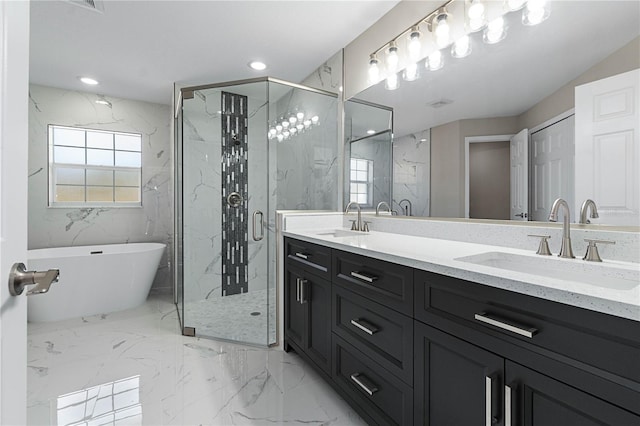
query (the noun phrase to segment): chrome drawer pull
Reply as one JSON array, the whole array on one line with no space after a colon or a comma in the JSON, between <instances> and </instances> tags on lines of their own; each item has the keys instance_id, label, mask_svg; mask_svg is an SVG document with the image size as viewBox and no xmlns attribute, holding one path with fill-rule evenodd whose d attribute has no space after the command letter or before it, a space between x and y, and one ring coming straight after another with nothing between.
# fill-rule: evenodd
<instances>
[{"instance_id":1,"label":"chrome drawer pull","mask_svg":"<svg viewBox=\"0 0 640 426\"><path fill-rule=\"evenodd\" d=\"M300 278L296 278L296 302L300 302Z\"/></svg>"},{"instance_id":2,"label":"chrome drawer pull","mask_svg":"<svg viewBox=\"0 0 640 426\"><path fill-rule=\"evenodd\" d=\"M304 279L300 279L300 301L299 299L300 304L304 304L308 302L307 297L308 297L307 292L307 288L308 280Z\"/></svg>"},{"instance_id":3,"label":"chrome drawer pull","mask_svg":"<svg viewBox=\"0 0 640 426\"><path fill-rule=\"evenodd\" d=\"M532 338L534 334L538 331L536 328L524 326L520 326L512 323L505 322L505 321L492 316L484 312L474 314L474 319L511 332L524 336L528 338Z\"/></svg>"},{"instance_id":4,"label":"chrome drawer pull","mask_svg":"<svg viewBox=\"0 0 640 426\"><path fill-rule=\"evenodd\" d=\"M297 252L296 251L295 256L306 260L311 255L303 253L299 252Z\"/></svg>"},{"instance_id":5,"label":"chrome drawer pull","mask_svg":"<svg viewBox=\"0 0 640 426\"><path fill-rule=\"evenodd\" d=\"M351 380L354 382L369 395L371 396L378 391L378 388L374 385L364 376L359 373L354 373L350 375Z\"/></svg>"},{"instance_id":6,"label":"chrome drawer pull","mask_svg":"<svg viewBox=\"0 0 640 426\"><path fill-rule=\"evenodd\" d=\"M370 335L372 335L378 331L378 329L367 322L357 318L350 321L352 325L356 327Z\"/></svg>"},{"instance_id":7,"label":"chrome drawer pull","mask_svg":"<svg viewBox=\"0 0 640 426\"><path fill-rule=\"evenodd\" d=\"M512 426L512 389L509 385L505 385L505 418L504 422L505 426Z\"/></svg>"},{"instance_id":8,"label":"chrome drawer pull","mask_svg":"<svg viewBox=\"0 0 640 426\"><path fill-rule=\"evenodd\" d=\"M371 283L372 283L379 278L378 277L373 275L369 275L361 272L356 271L352 271L350 274L352 277L357 278L366 282Z\"/></svg>"},{"instance_id":9,"label":"chrome drawer pull","mask_svg":"<svg viewBox=\"0 0 640 426\"><path fill-rule=\"evenodd\" d=\"M492 426L492 387L493 385L491 376L486 376L485 379L485 426Z\"/></svg>"}]
</instances>

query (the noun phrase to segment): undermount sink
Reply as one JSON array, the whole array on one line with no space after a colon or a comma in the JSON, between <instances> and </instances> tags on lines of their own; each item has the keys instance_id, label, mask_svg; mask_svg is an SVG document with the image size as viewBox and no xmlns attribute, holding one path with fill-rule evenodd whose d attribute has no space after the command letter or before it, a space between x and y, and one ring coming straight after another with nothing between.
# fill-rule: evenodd
<instances>
[{"instance_id":1,"label":"undermount sink","mask_svg":"<svg viewBox=\"0 0 640 426\"><path fill-rule=\"evenodd\" d=\"M367 232L356 231L352 230L340 229L333 230L323 231L317 233L316 235L323 236L330 236L335 238L344 237L362 236L369 235Z\"/></svg>"},{"instance_id":2,"label":"undermount sink","mask_svg":"<svg viewBox=\"0 0 640 426\"><path fill-rule=\"evenodd\" d=\"M579 259L567 260L533 255L529 256L502 252L487 252L481 254L457 258L456 260L474 264L552 278L561 280L565 280L607 288L621 290L630 290L640 285L640 271L639 267L603 263L587 262Z\"/></svg>"}]
</instances>

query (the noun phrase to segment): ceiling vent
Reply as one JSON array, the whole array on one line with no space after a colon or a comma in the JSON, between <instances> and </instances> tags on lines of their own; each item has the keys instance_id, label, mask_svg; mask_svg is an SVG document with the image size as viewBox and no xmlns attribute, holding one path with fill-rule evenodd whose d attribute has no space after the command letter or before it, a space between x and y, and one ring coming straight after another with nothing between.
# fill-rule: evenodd
<instances>
[{"instance_id":1,"label":"ceiling vent","mask_svg":"<svg viewBox=\"0 0 640 426\"><path fill-rule=\"evenodd\" d=\"M449 99L443 99L445 98L427 103L427 106L431 106L433 108L440 108L446 105L453 103L453 101Z\"/></svg>"},{"instance_id":2,"label":"ceiling vent","mask_svg":"<svg viewBox=\"0 0 640 426\"><path fill-rule=\"evenodd\" d=\"M70 3L77 6L97 12L102 13L104 12L104 5L103 0L66 0Z\"/></svg>"}]
</instances>

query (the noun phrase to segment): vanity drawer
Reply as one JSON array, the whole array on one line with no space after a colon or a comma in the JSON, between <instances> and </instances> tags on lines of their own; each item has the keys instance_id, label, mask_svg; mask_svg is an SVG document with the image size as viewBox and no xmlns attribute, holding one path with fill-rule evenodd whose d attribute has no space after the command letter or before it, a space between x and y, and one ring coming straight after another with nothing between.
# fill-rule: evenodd
<instances>
[{"instance_id":1,"label":"vanity drawer","mask_svg":"<svg viewBox=\"0 0 640 426\"><path fill-rule=\"evenodd\" d=\"M326 247L300 240L289 238L285 238L285 252L287 261L307 271L330 281L331 277L331 249Z\"/></svg>"},{"instance_id":2,"label":"vanity drawer","mask_svg":"<svg viewBox=\"0 0 640 426\"><path fill-rule=\"evenodd\" d=\"M507 341L543 354L548 351L613 374L640 383L640 322L634 321L551 301L420 270L416 275L415 317L419 320L428 324L430 315L435 315L446 318Z\"/></svg>"},{"instance_id":3,"label":"vanity drawer","mask_svg":"<svg viewBox=\"0 0 640 426\"><path fill-rule=\"evenodd\" d=\"M379 424L411 425L413 421L413 391L411 387L380 367L372 360L354 348L345 341L334 334L334 363L333 378L339 387L344 391Z\"/></svg>"},{"instance_id":4,"label":"vanity drawer","mask_svg":"<svg viewBox=\"0 0 640 426\"><path fill-rule=\"evenodd\" d=\"M333 262L334 283L339 285L365 297L380 303L390 308L410 316L413 314L413 272L411 268L388 262L370 258L351 253L333 250Z\"/></svg>"},{"instance_id":5,"label":"vanity drawer","mask_svg":"<svg viewBox=\"0 0 640 426\"><path fill-rule=\"evenodd\" d=\"M339 336L348 341L355 347L370 357L391 373L411 386L413 382L413 319L385 307L340 287L333 285L333 316L332 331Z\"/></svg>"}]
</instances>

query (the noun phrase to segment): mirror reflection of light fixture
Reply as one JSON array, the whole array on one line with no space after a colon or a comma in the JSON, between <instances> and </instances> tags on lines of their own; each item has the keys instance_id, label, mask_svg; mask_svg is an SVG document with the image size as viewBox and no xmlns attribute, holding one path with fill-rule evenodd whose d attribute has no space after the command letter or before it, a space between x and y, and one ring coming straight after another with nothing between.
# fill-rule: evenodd
<instances>
[{"instance_id":1,"label":"mirror reflection of light fixture","mask_svg":"<svg viewBox=\"0 0 640 426\"><path fill-rule=\"evenodd\" d=\"M305 118L305 113L296 109L293 113L284 115L273 122L270 126L267 135L269 140L275 139L279 142L290 139L305 132L315 126L319 125L319 116L306 116L311 118Z\"/></svg>"},{"instance_id":2,"label":"mirror reflection of light fixture","mask_svg":"<svg viewBox=\"0 0 640 426\"><path fill-rule=\"evenodd\" d=\"M385 88L388 90L396 90L399 86L398 75L395 73L393 73L388 75L385 81Z\"/></svg>"},{"instance_id":3,"label":"mirror reflection of light fixture","mask_svg":"<svg viewBox=\"0 0 640 426\"><path fill-rule=\"evenodd\" d=\"M475 32L480 30L486 25L485 12L485 7L484 3L480 0L467 0L467 24L468 28L471 32Z\"/></svg>"},{"instance_id":4,"label":"mirror reflection of light fixture","mask_svg":"<svg viewBox=\"0 0 640 426\"><path fill-rule=\"evenodd\" d=\"M428 56L425 62L425 67L431 71L435 71L443 68L444 62L443 56L441 50L436 50Z\"/></svg>"},{"instance_id":5,"label":"mirror reflection of light fixture","mask_svg":"<svg viewBox=\"0 0 640 426\"><path fill-rule=\"evenodd\" d=\"M375 54L371 54L370 56L368 74L369 82L372 84L376 84L379 82L380 78L380 72L378 62L378 60Z\"/></svg>"},{"instance_id":6,"label":"mirror reflection of light fixture","mask_svg":"<svg viewBox=\"0 0 640 426\"><path fill-rule=\"evenodd\" d=\"M396 73L399 61L398 52L398 48L394 40L389 45L386 55L386 66L388 74Z\"/></svg>"},{"instance_id":7,"label":"mirror reflection of light fixture","mask_svg":"<svg viewBox=\"0 0 640 426\"><path fill-rule=\"evenodd\" d=\"M507 11L515 11L519 10L525 5L526 1L527 0L505 0L505 7Z\"/></svg>"},{"instance_id":8,"label":"mirror reflection of light fixture","mask_svg":"<svg viewBox=\"0 0 640 426\"><path fill-rule=\"evenodd\" d=\"M545 0L529 0L527 3L522 16L522 21L524 25L528 25L530 26L539 24L548 18L550 14L550 9L549 2Z\"/></svg>"},{"instance_id":9,"label":"mirror reflection of light fixture","mask_svg":"<svg viewBox=\"0 0 640 426\"><path fill-rule=\"evenodd\" d=\"M450 28L448 22L448 15L445 11L435 16L434 21L435 25L431 24L434 26L434 31L437 45L441 48L447 46L450 41Z\"/></svg>"},{"instance_id":10,"label":"mirror reflection of light fixture","mask_svg":"<svg viewBox=\"0 0 640 426\"><path fill-rule=\"evenodd\" d=\"M418 64L415 62L411 62L405 69L403 75L404 80L407 81L412 81L416 80L419 76L418 68Z\"/></svg>"},{"instance_id":11,"label":"mirror reflection of light fixture","mask_svg":"<svg viewBox=\"0 0 640 426\"><path fill-rule=\"evenodd\" d=\"M409 36L407 49L408 47L409 57L412 62L416 62L421 59L420 55L421 55L422 46L421 41L421 34L417 26L413 26L411 30Z\"/></svg>"},{"instance_id":12,"label":"mirror reflection of light fixture","mask_svg":"<svg viewBox=\"0 0 640 426\"><path fill-rule=\"evenodd\" d=\"M468 35L464 35L457 40L455 42L452 46L451 55L456 58L463 58L469 55L472 51L471 46L471 41Z\"/></svg>"},{"instance_id":13,"label":"mirror reflection of light fixture","mask_svg":"<svg viewBox=\"0 0 640 426\"><path fill-rule=\"evenodd\" d=\"M504 18L501 16L488 23L488 24L483 33L483 41L488 44L494 44L500 42L506 38L506 27L504 22Z\"/></svg>"}]
</instances>

